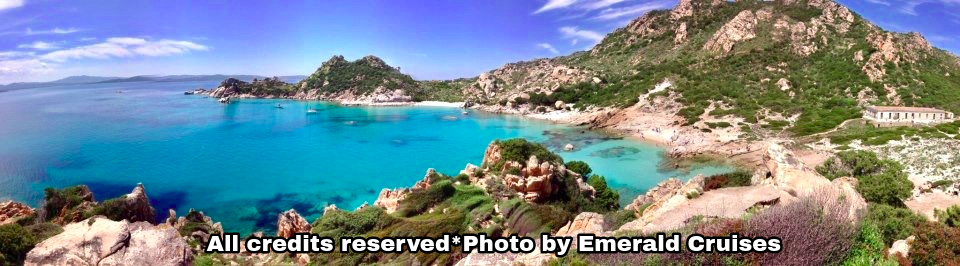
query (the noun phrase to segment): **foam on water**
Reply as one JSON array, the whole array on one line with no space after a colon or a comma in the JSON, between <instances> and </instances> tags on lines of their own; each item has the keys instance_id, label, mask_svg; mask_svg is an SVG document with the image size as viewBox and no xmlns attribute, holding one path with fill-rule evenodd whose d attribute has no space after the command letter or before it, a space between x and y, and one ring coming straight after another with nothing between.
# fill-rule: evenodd
<instances>
[{"instance_id":1,"label":"foam on water","mask_svg":"<svg viewBox=\"0 0 960 266\"><path fill-rule=\"evenodd\" d=\"M344 107L318 102L246 99L227 105L217 103L215 99L182 95L182 91L199 87L213 88L218 81L173 83L127 83L65 86L13 91L0 93L0 199L10 198L38 205L45 187L62 187L82 183L90 186L100 200L127 193L138 182L143 182L162 219L166 217L166 209L175 208L181 216L190 208L201 210L224 224L225 230L245 233L255 230L274 230L277 212L293 208L312 219L320 215L327 204L352 209L365 202L373 202L381 189L409 186L422 177L428 167L453 176L468 163L479 164L486 146L494 139L522 137L545 144L568 160L584 160L622 193L621 201L626 202L663 179L673 176L688 178L698 173L710 174L729 171L730 167L710 166L682 172L657 170L663 150L653 145L577 128L517 117L472 112L464 116L459 109L439 107ZM562 146L571 142L577 150L563 153ZM307 116L307 109L318 109L319 113ZM273 108L280 102L284 109Z\"/></svg>"}]
</instances>

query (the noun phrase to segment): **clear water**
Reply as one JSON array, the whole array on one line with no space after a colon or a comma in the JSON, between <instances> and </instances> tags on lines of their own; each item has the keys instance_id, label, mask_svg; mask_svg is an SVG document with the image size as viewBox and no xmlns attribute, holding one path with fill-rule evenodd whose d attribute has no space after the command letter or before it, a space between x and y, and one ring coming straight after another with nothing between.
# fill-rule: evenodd
<instances>
[{"instance_id":1,"label":"clear water","mask_svg":"<svg viewBox=\"0 0 960 266\"><path fill-rule=\"evenodd\" d=\"M320 215L324 206L330 204L349 209L374 201L381 189L408 186L421 179L428 167L453 176L468 163L479 164L486 146L494 139L521 137L546 144L568 160L582 160L590 163L596 173L606 176L613 187L621 191L623 203L668 177L688 178L698 173L711 174L729 171L730 167L710 166L682 172L656 171L664 150L655 146L633 140L610 138L601 133L524 118L472 112L463 116L460 109L437 107L342 107L324 103L283 100L245 100L227 105L217 103L216 99L183 95L183 91L199 87L212 88L218 81L171 83L129 83L67 86L0 92L0 199L13 199L39 205L44 187L63 187L76 184L88 184L100 200L128 193L136 183L143 182L160 218L166 218L166 209L173 208L181 215L191 208L201 210L223 224L225 230L245 233L255 230L274 230L277 213L292 208L312 219ZM572 142L579 150L562 153L561 146ZM305 111L311 108L320 109L319 114L307 115ZM283 110L272 107L278 102L284 104Z\"/></svg>"}]
</instances>

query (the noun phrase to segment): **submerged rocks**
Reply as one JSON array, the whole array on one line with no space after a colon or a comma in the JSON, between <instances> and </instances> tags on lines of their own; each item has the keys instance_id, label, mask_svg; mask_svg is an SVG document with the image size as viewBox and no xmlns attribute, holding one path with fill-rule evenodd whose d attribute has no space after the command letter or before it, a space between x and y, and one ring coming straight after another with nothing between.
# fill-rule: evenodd
<instances>
[{"instance_id":1,"label":"submerged rocks","mask_svg":"<svg viewBox=\"0 0 960 266\"><path fill-rule=\"evenodd\" d=\"M34 209L25 204L9 200L0 204L0 225L6 224L14 222L18 218L29 216L34 214Z\"/></svg>"},{"instance_id":2,"label":"submerged rocks","mask_svg":"<svg viewBox=\"0 0 960 266\"><path fill-rule=\"evenodd\" d=\"M278 214L278 221L277 236L281 237L288 238L294 237L294 234L299 233L309 233L311 229L311 225L304 218L298 214L296 210L291 209L282 213Z\"/></svg>"},{"instance_id":3,"label":"submerged rocks","mask_svg":"<svg viewBox=\"0 0 960 266\"><path fill-rule=\"evenodd\" d=\"M25 265L188 265L193 253L174 228L164 225L156 226L143 222L112 221L101 217L93 217L81 222L70 224L64 227L64 232L43 241L27 254Z\"/></svg>"}]
</instances>

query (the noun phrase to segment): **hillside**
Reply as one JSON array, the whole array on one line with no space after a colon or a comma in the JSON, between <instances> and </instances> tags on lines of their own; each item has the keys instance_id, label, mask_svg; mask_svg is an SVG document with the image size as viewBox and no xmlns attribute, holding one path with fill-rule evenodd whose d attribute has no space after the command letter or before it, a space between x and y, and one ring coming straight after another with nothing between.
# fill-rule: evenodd
<instances>
[{"instance_id":1,"label":"hillside","mask_svg":"<svg viewBox=\"0 0 960 266\"><path fill-rule=\"evenodd\" d=\"M669 82L669 89L651 96L663 96L682 105L675 113L684 118L689 126L703 119L726 117L741 122L743 126L761 125L767 128L786 128L789 133L803 135L829 130L847 119L859 117L860 107L871 104L936 107L960 113L960 60L946 51L932 47L919 33L902 34L885 31L842 6L829 0L763 1L721 1L685 0L672 10L653 11L608 35L591 50L561 57L509 64L503 67L480 75L477 82L464 87L465 98L489 105L504 105L522 112L536 112L539 106L553 106L557 100L582 106L614 107L623 108L635 105L640 97L662 83Z\"/></svg>"},{"instance_id":2,"label":"hillside","mask_svg":"<svg viewBox=\"0 0 960 266\"><path fill-rule=\"evenodd\" d=\"M347 61L343 56L337 55L322 64L315 72L298 83L298 94L303 98L315 98L345 101L386 102L402 102L432 100L443 100L454 101L458 100L457 93L447 93L450 89L445 84L435 85L428 82L421 83L416 81L408 75L401 73L399 68L395 68L387 64L381 59L374 56L367 56L354 61Z\"/></svg>"}]
</instances>

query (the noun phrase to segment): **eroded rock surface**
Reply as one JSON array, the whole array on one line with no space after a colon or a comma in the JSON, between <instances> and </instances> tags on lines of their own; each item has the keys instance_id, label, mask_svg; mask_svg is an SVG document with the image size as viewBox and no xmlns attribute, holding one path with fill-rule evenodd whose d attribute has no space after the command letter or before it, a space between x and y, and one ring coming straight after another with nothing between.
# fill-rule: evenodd
<instances>
[{"instance_id":1,"label":"eroded rock surface","mask_svg":"<svg viewBox=\"0 0 960 266\"><path fill-rule=\"evenodd\" d=\"M100 217L93 217L86 220L65 226L63 232L40 243L28 253L25 265L188 265L192 257L190 249L174 228L166 225L155 226L145 222L130 223L125 221L113 221Z\"/></svg>"},{"instance_id":2,"label":"eroded rock surface","mask_svg":"<svg viewBox=\"0 0 960 266\"><path fill-rule=\"evenodd\" d=\"M17 218L29 216L34 213L34 209L25 204L9 200L0 204L0 225L14 222Z\"/></svg>"},{"instance_id":3,"label":"eroded rock surface","mask_svg":"<svg viewBox=\"0 0 960 266\"><path fill-rule=\"evenodd\" d=\"M278 221L277 236L287 238L294 237L294 234L299 233L309 233L311 229L311 225L306 219L299 215L296 210L291 209L282 213L278 214Z\"/></svg>"}]
</instances>

